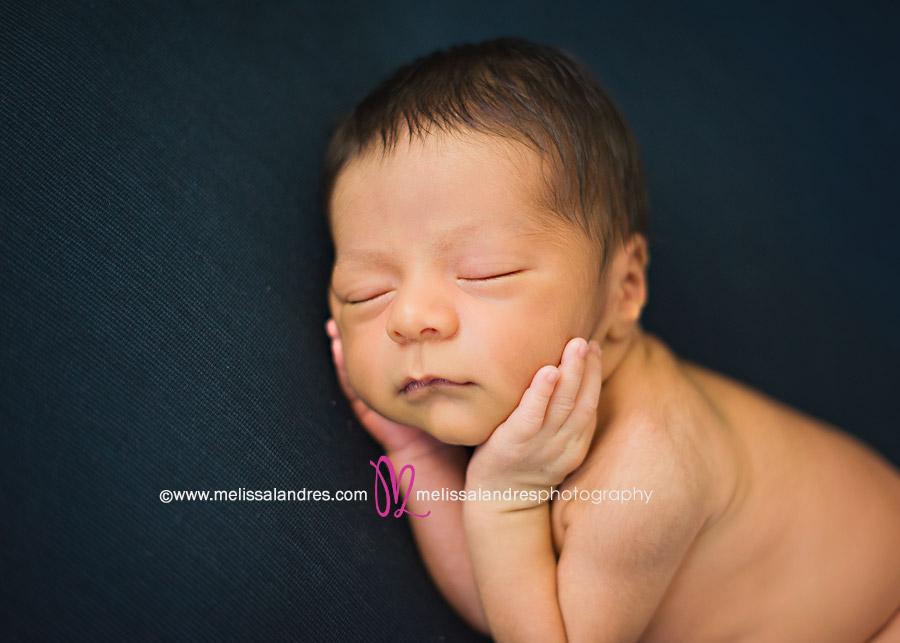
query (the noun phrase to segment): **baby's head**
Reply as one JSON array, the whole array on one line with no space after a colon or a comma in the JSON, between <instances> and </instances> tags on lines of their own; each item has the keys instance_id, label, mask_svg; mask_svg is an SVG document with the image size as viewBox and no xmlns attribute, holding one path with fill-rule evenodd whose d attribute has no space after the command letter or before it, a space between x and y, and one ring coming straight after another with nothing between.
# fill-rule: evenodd
<instances>
[{"instance_id":1,"label":"baby's head","mask_svg":"<svg viewBox=\"0 0 900 643\"><path fill-rule=\"evenodd\" d=\"M324 198L336 254L328 301L340 332L348 376L355 391L370 407L392 420L422 428L447 443L479 445L509 415L541 365L558 364L565 344L575 336L598 340L603 348L626 340L637 329L646 294L647 233L645 187L636 144L621 115L590 73L563 51L516 40L501 40L439 52L395 72L338 125L325 159Z\"/></svg>"}]
</instances>

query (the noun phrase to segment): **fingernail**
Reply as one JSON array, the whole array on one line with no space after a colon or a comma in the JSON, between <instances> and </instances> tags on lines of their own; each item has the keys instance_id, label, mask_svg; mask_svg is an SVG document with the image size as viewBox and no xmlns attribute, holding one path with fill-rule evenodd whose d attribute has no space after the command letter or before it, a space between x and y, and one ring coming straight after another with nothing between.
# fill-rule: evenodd
<instances>
[{"instance_id":1,"label":"fingernail","mask_svg":"<svg viewBox=\"0 0 900 643\"><path fill-rule=\"evenodd\" d=\"M547 374L546 378L548 382L552 384L556 382L559 377L559 372L558 370L554 370Z\"/></svg>"},{"instance_id":2,"label":"fingernail","mask_svg":"<svg viewBox=\"0 0 900 643\"><path fill-rule=\"evenodd\" d=\"M580 344L577 353L580 358L584 358L587 356L589 348L588 344L586 342Z\"/></svg>"}]
</instances>

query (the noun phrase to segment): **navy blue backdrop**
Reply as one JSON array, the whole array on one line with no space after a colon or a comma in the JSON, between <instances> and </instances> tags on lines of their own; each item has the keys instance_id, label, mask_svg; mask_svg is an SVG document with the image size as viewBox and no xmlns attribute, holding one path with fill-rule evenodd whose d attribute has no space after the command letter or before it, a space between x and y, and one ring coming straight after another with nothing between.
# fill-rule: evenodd
<instances>
[{"instance_id":1,"label":"navy blue backdrop","mask_svg":"<svg viewBox=\"0 0 900 643\"><path fill-rule=\"evenodd\" d=\"M646 325L684 356L729 374L850 431L900 464L900 439L894 413L900 356L896 192L898 169L898 15L886 5L771 9L727 4L609 3L362 2L114 3L0 2L0 427L2 533L0 635L5 640L478 640L440 599L419 562L406 522L378 516L371 502L160 502L161 490L250 489L374 489L370 461L380 451L356 424L333 376L324 329L330 248L318 201L317 174L330 123L394 67L445 45L511 34L564 46L595 70L628 117L642 146L649 181L653 240Z\"/></svg>"}]
</instances>

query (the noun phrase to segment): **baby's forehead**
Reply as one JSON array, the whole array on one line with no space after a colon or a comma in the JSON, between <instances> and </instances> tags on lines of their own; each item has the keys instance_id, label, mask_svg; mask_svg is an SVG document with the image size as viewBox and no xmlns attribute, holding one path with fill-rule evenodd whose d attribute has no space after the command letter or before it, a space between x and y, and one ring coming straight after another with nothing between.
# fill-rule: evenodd
<instances>
[{"instance_id":1,"label":"baby's forehead","mask_svg":"<svg viewBox=\"0 0 900 643\"><path fill-rule=\"evenodd\" d=\"M545 227L549 219L560 219L548 211L548 186L541 157L536 151L517 141L498 136L474 133L449 133L402 139L389 149L379 143L363 150L348 162L338 175L330 199L330 216L337 216L347 222L369 215L376 210L382 213L405 207L416 207L423 216L435 209L448 216L472 218L480 215L485 223L493 223L502 208L504 222L523 228ZM412 202L417 196L421 197L418 202Z\"/></svg>"},{"instance_id":2,"label":"baby's forehead","mask_svg":"<svg viewBox=\"0 0 900 643\"><path fill-rule=\"evenodd\" d=\"M439 166L452 158L464 158L479 165L494 167L515 167L520 175L526 175L526 170L543 165L543 155L533 146L517 139L493 133L485 133L469 130L450 130L426 133L411 133L407 136L395 138L388 147L380 140L372 142L351 159L348 164L365 164L371 167L379 167L399 161Z\"/></svg>"}]
</instances>

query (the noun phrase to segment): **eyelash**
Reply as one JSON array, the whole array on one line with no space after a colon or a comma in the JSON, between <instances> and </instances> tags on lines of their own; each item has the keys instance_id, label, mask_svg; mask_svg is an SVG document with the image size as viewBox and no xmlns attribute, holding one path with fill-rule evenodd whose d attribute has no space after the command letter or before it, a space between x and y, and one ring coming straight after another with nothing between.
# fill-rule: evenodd
<instances>
[{"instance_id":1,"label":"eyelash","mask_svg":"<svg viewBox=\"0 0 900 643\"><path fill-rule=\"evenodd\" d=\"M465 278L464 281L486 281L495 280L500 278L514 275L523 271L521 270L515 270L504 273L490 276L486 277L474 278Z\"/></svg>"},{"instance_id":2,"label":"eyelash","mask_svg":"<svg viewBox=\"0 0 900 643\"><path fill-rule=\"evenodd\" d=\"M354 305L366 303L380 297L383 293L361 300L352 301L350 300L345 300L345 303L349 305Z\"/></svg>"},{"instance_id":3,"label":"eyelash","mask_svg":"<svg viewBox=\"0 0 900 643\"><path fill-rule=\"evenodd\" d=\"M481 282L497 280L497 279L514 275L522 272L522 270L516 270L485 277L471 278L462 278L462 280L472 282ZM349 305L356 305L366 303L376 299L387 293L381 293L362 300L351 301L346 299L345 303Z\"/></svg>"}]
</instances>

